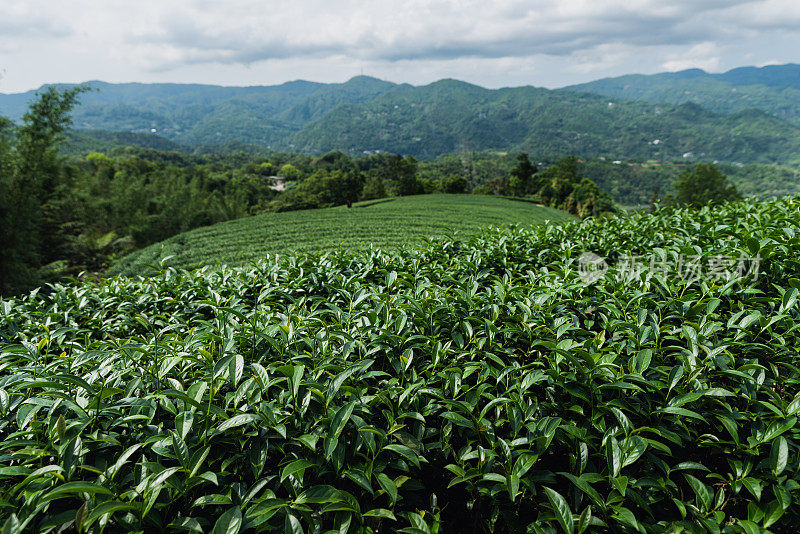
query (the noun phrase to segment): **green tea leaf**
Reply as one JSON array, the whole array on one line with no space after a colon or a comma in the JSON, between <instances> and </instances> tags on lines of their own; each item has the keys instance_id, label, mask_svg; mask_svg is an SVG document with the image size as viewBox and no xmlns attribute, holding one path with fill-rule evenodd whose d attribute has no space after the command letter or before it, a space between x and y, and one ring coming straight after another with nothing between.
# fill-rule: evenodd
<instances>
[{"instance_id":1,"label":"green tea leaf","mask_svg":"<svg viewBox=\"0 0 800 534\"><path fill-rule=\"evenodd\" d=\"M376 517L389 519L393 521L397 520L394 514L389 510L381 508L376 508L361 514L365 517Z\"/></svg>"},{"instance_id":2,"label":"green tea leaf","mask_svg":"<svg viewBox=\"0 0 800 534\"><path fill-rule=\"evenodd\" d=\"M304 531L300 522L298 518L291 514L287 514L285 520L285 525L284 530L285 534L304 534Z\"/></svg>"},{"instance_id":3,"label":"green tea leaf","mask_svg":"<svg viewBox=\"0 0 800 534\"><path fill-rule=\"evenodd\" d=\"M237 507L234 507L227 510L216 522L212 531L212 534L238 534L242 526L243 519L241 510Z\"/></svg>"},{"instance_id":4,"label":"green tea leaf","mask_svg":"<svg viewBox=\"0 0 800 534\"><path fill-rule=\"evenodd\" d=\"M330 434L331 438L336 439L340 436L350 418L356 403L356 401L351 401L340 408L333 417L330 428Z\"/></svg>"},{"instance_id":5,"label":"green tea leaf","mask_svg":"<svg viewBox=\"0 0 800 534\"><path fill-rule=\"evenodd\" d=\"M280 481L282 482L288 477L304 471L305 470L316 465L306 460L300 459L301 460L296 460L285 466L281 472Z\"/></svg>"},{"instance_id":6,"label":"green tea leaf","mask_svg":"<svg viewBox=\"0 0 800 534\"><path fill-rule=\"evenodd\" d=\"M713 495L710 490L701 481L689 474L684 474L685 478L693 490L697 497L697 501L701 508L703 510L707 511L711 509Z\"/></svg>"},{"instance_id":7,"label":"green tea leaf","mask_svg":"<svg viewBox=\"0 0 800 534\"><path fill-rule=\"evenodd\" d=\"M221 432L233 428L251 423L260 421L261 420L260 416L253 414L239 414L232 417L218 426L217 430Z\"/></svg>"},{"instance_id":8,"label":"green tea leaf","mask_svg":"<svg viewBox=\"0 0 800 534\"><path fill-rule=\"evenodd\" d=\"M547 498L556 516L556 518L563 531L567 534L573 534L574 530L574 519L571 511L566 501L562 495L548 487L544 487Z\"/></svg>"},{"instance_id":9,"label":"green tea leaf","mask_svg":"<svg viewBox=\"0 0 800 534\"><path fill-rule=\"evenodd\" d=\"M384 447L385 450L389 450L394 452L398 454L408 460L417 467L420 468L420 462L415 453L409 448L403 445L395 444L391 444Z\"/></svg>"},{"instance_id":10,"label":"green tea leaf","mask_svg":"<svg viewBox=\"0 0 800 534\"><path fill-rule=\"evenodd\" d=\"M93 483L81 481L63 483L50 491L40 498L40 502L46 502L82 493L94 494L111 495L112 493L109 489Z\"/></svg>"},{"instance_id":11,"label":"green tea leaf","mask_svg":"<svg viewBox=\"0 0 800 534\"><path fill-rule=\"evenodd\" d=\"M789 453L788 448L788 441L782 436L780 436L772 442L770 454L770 464L773 471L776 476L780 475L785 469L787 465Z\"/></svg>"},{"instance_id":12,"label":"green tea leaf","mask_svg":"<svg viewBox=\"0 0 800 534\"><path fill-rule=\"evenodd\" d=\"M394 482L388 476L383 473L379 473L374 476L381 487L387 494L390 498L392 506L396 503L398 495L398 491L396 486Z\"/></svg>"}]
</instances>

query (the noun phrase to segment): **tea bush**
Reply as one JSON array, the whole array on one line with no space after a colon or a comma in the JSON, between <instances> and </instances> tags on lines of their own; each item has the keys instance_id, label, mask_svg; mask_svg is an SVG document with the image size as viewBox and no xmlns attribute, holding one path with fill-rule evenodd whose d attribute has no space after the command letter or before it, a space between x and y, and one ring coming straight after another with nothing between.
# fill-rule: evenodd
<instances>
[{"instance_id":1,"label":"tea bush","mask_svg":"<svg viewBox=\"0 0 800 534\"><path fill-rule=\"evenodd\" d=\"M466 240L438 240L416 249L289 256L239 268L168 269L149 279L114 279L54 286L24 298L0 301L0 511L6 532L54 532L72 528L80 532L463 532L793 532L800 521L798 301L800 254L798 198L744 203L697 211L669 210L552 226L491 230ZM759 270L740 277L710 271L692 279L666 269L628 270L625 259L639 254L672 266L690 257L705 266L722 257L760 258ZM585 283L587 250L605 258L609 267L594 283Z\"/></svg>"}]
</instances>

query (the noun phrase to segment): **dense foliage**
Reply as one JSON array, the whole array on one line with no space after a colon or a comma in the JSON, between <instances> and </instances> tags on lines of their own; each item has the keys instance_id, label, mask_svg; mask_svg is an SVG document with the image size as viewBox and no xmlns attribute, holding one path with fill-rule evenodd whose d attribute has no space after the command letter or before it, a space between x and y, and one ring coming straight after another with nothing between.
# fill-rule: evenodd
<instances>
[{"instance_id":1,"label":"dense foliage","mask_svg":"<svg viewBox=\"0 0 800 534\"><path fill-rule=\"evenodd\" d=\"M597 219L564 225L498 230L464 241L442 241L414 250L269 258L251 267L188 272L169 269L157 277L54 286L50 292L0 302L0 479L0 511L6 532L53 532L72 526L79 531L304 532L582 532L586 531L793 532L800 519L798 312L800 217L797 198ZM759 275L728 279L712 271L695 279L659 269L625 272L623 256L651 255L660 262L698 256L703 265L722 255L761 257ZM585 249L606 258L611 268L593 284L583 283L580 256Z\"/></svg>"},{"instance_id":2,"label":"dense foliage","mask_svg":"<svg viewBox=\"0 0 800 534\"><path fill-rule=\"evenodd\" d=\"M58 213L63 210L62 192L69 179L62 171L57 150L57 143L70 122L69 113L81 91L77 89L62 93L52 90L43 93L24 116L22 126L14 130L10 121L0 117L0 234L2 241L0 248L0 294L7 294L15 288L37 283L40 279L37 267L54 259L59 242L59 234L55 231L59 222Z\"/></svg>"},{"instance_id":3,"label":"dense foliage","mask_svg":"<svg viewBox=\"0 0 800 534\"><path fill-rule=\"evenodd\" d=\"M581 163L581 172L592 179L602 191L606 192L618 203L625 206L640 206L648 204L654 195L661 196L672 193L679 174L692 167L693 163L643 163L623 162L615 163L597 160L586 160ZM743 195L764 198L800 194L800 172L795 169L781 166L757 164L739 165L716 164L716 165Z\"/></svg>"},{"instance_id":4,"label":"dense foliage","mask_svg":"<svg viewBox=\"0 0 800 534\"><path fill-rule=\"evenodd\" d=\"M613 212L615 207L611 197L600 189L595 182L585 176L581 171L579 160L573 156L562 159L540 173L538 167L532 164L525 153L520 153L517 157L517 163L508 174L499 176L476 188L473 192L481 194L509 195L519 197L531 196L544 205L563 210L580 218Z\"/></svg>"},{"instance_id":5,"label":"dense foliage","mask_svg":"<svg viewBox=\"0 0 800 534\"><path fill-rule=\"evenodd\" d=\"M189 152L186 146L173 142L154 134L104 130L80 130L72 129L67 133L65 142L61 145L61 154L78 157L94 152L110 153L121 147L135 147L152 150L168 152Z\"/></svg>"},{"instance_id":6,"label":"dense foliage","mask_svg":"<svg viewBox=\"0 0 800 534\"><path fill-rule=\"evenodd\" d=\"M0 294L7 294L30 288L52 276L105 269L114 257L191 229L264 211L277 193L270 188L274 181L254 164L237 168L208 164L177 166L153 162L121 153L113 158L95 152L79 160L67 161L57 155L58 146L52 139L48 141L47 166L23 172L23 161L46 161L40 155L15 151L5 151L18 170L0 174L0 202L4 204L2 226L4 239L2 252Z\"/></svg>"},{"instance_id":7,"label":"dense foliage","mask_svg":"<svg viewBox=\"0 0 800 534\"><path fill-rule=\"evenodd\" d=\"M426 180L427 190L417 177L417 162L413 157L394 154L379 154L358 158L351 158L342 152L334 151L312 160L312 173L304 177L298 172L299 184L279 197L272 206L275 211L291 211L301 209L331 207L345 204L349 206L359 200L369 200L383 198L389 195L396 196L405 196L423 193L446 192L446 177L440 176Z\"/></svg>"},{"instance_id":8,"label":"dense foliage","mask_svg":"<svg viewBox=\"0 0 800 534\"><path fill-rule=\"evenodd\" d=\"M291 136L291 144L300 151L319 152L336 149L359 153L363 150L381 150L410 154L420 158L431 158L445 153L469 150L521 150L536 156L578 154L585 157L625 158L671 160L690 152L711 159L734 162L796 163L800 145L797 127L758 111L721 116L692 104L677 105L609 100L605 97L563 90L552 91L530 87L490 90L451 80L444 80L424 87L401 86L368 102L337 107Z\"/></svg>"}]
</instances>

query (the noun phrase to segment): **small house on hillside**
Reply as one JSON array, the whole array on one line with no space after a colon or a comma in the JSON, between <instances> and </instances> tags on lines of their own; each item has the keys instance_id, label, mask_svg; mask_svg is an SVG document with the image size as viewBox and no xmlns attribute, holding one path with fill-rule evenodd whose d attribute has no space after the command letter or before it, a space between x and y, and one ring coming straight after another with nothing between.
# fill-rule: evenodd
<instances>
[{"instance_id":1,"label":"small house on hillside","mask_svg":"<svg viewBox=\"0 0 800 534\"><path fill-rule=\"evenodd\" d=\"M271 189L277 191L284 191L286 188L286 181L284 178L277 176L269 176L268 178L272 180L272 185L268 186Z\"/></svg>"}]
</instances>

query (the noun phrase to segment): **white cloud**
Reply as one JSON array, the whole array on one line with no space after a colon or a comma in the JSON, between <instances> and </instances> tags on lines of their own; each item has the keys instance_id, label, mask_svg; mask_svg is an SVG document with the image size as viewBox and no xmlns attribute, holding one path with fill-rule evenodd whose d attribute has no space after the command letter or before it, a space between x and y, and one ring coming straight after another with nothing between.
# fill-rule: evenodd
<instances>
[{"instance_id":1,"label":"white cloud","mask_svg":"<svg viewBox=\"0 0 800 534\"><path fill-rule=\"evenodd\" d=\"M759 0L729 7L721 15L727 22L740 27L749 33L755 33L765 30L784 30L795 33L800 25L800 3L792 0Z\"/></svg>"},{"instance_id":2,"label":"white cloud","mask_svg":"<svg viewBox=\"0 0 800 534\"><path fill-rule=\"evenodd\" d=\"M663 69L667 71L678 71L693 68L697 68L708 71L717 71L720 69L722 62L719 52L719 46L712 42L703 42L692 47L687 51L683 51L678 53L670 54L670 58L662 64Z\"/></svg>"},{"instance_id":3,"label":"white cloud","mask_svg":"<svg viewBox=\"0 0 800 534\"><path fill-rule=\"evenodd\" d=\"M715 70L741 65L747 52L753 54L749 62L796 61L800 5L791 0L390 0L366 3L361 0L296 0L288 3L271 0L186 0L92 1L82 0L13 2L0 0L0 67L8 71L0 90L20 90L51 81L79 81L87 79L158 81L188 81L231 84L273 83L302 77L325 81L340 81L365 68L371 73L390 75L397 81L417 82L454 76L493 86L523 83L556 85L633 71L649 72L695 67Z\"/></svg>"},{"instance_id":4,"label":"white cloud","mask_svg":"<svg viewBox=\"0 0 800 534\"><path fill-rule=\"evenodd\" d=\"M422 0L381 2L372 4L350 1L331 2L297 1L279 9L269 3L242 1L208 6L209 11L199 11L193 3L161 12L158 23L146 30L127 37L126 41L133 48L164 48L166 59L150 53L154 69L179 62L250 63L255 61L288 57L315 57L342 54L353 58L374 60L445 59L465 57L497 57L545 55L566 55L616 41L642 45L665 44L692 44L700 39L697 29L685 23L689 17L718 10L720 2L679 3L665 7L663 2L652 0L574 1L570 2L505 0L490 2L469 0L438 2Z\"/></svg>"}]
</instances>

